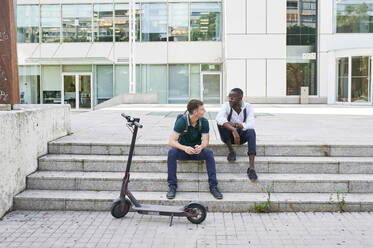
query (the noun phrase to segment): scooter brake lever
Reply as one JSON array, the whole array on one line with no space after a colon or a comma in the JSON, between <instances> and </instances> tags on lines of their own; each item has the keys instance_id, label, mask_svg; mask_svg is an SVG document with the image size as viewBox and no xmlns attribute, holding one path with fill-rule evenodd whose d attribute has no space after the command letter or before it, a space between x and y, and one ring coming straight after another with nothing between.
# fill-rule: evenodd
<instances>
[{"instance_id":1,"label":"scooter brake lever","mask_svg":"<svg viewBox=\"0 0 373 248\"><path fill-rule=\"evenodd\" d=\"M127 128L133 133L134 133L134 131L132 127L133 126L130 126L127 122L126 124Z\"/></svg>"}]
</instances>

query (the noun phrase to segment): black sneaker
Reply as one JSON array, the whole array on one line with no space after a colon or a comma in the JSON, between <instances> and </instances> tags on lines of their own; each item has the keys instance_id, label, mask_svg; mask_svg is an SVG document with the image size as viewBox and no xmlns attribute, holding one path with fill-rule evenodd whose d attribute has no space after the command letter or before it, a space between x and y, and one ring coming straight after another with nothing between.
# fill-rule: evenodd
<instances>
[{"instance_id":1,"label":"black sneaker","mask_svg":"<svg viewBox=\"0 0 373 248\"><path fill-rule=\"evenodd\" d=\"M248 168L247 173L247 174L249 178L249 179L254 181L257 180L258 177L254 169L252 169Z\"/></svg>"},{"instance_id":2,"label":"black sneaker","mask_svg":"<svg viewBox=\"0 0 373 248\"><path fill-rule=\"evenodd\" d=\"M236 154L234 150L233 152L229 152L228 157L227 155L227 160L231 162L232 161L236 161Z\"/></svg>"},{"instance_id":3,"label":"black sneaker","mask_svg":"<svg viewBox=\"0 0 373 248\"><path fill-rule=\"evenodd\" d=\"M170 185L166 196L168 199L174 199L176 195L176 186L174 185Z\"/></svg>"},{"instance_id":4,"label":"black sneaker","mask_svg":"<svg viewBox=\"0 0 373 248\"><path fill-rule=\"evenodd\" d=\"M218 186L213 186L215 187L210 187L210 191L213 196L217 199L223 199L223 195L222 194L217 187Z\"/></svg>"}]
</instances>

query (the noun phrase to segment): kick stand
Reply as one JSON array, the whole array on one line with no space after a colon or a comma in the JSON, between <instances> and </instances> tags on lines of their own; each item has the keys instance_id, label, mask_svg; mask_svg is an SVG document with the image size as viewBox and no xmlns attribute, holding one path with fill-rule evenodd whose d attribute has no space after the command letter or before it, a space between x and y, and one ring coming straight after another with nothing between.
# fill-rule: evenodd
<instances>
[{"instance_id":1,"label":"kick stand","mask_svg":"<svg viewBox=\"0 0 373 248\"><path fill-rule=\"evenodd\" d=\"M170 217L170 226L169 224L170 228L172 226L174 214L172 213Z\"/></svg>"}]
</instances>

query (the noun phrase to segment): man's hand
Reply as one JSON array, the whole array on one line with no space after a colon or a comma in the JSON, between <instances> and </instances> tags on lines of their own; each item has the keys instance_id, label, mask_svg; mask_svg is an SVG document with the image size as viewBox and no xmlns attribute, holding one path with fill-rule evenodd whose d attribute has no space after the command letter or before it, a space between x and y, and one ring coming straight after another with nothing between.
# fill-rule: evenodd
<instances>
[{"instance_id":1,"label":"man's hand","mask_svg":"<svg viewBox=\"0 0 373 248\"><path fill-rule=\"evenodd\" d=\"M235 130L232 132L234 139L234 143L237 145L241 144L240 143L240 138L238 133L237 130Z\"/></svg>"},{"instance_id":2,"label":"man's hand","mask_svg":"<svg viewBox=\"0 0 373 248\"><path fill-rule=\"evenodd\" d=\"M191 155L196 154L196 150L192 147L188 147L190 146L186 147L184 151L188 154Z\"/></svg>"},{"instance_id":3,"label":"man's hand","mask_svg":"<svg viewBox=\"0 0 373 248\"><path fill-rule=\"evenodd\" d=\"M242 124L236 123L232 125L234 126L234 127L239 129L243 129L243 128Z\"/></svg>"},{"instance_id":4,"label":"man's hand","mask_svg":"<svg viewBox=\"0 0 373 248\"><path fill-rule=\"evenodd\" d=\"M195 145L194 150L195 150L195 154L199 154L203 149L201 145Z\"/></svg>"}]
</instances>

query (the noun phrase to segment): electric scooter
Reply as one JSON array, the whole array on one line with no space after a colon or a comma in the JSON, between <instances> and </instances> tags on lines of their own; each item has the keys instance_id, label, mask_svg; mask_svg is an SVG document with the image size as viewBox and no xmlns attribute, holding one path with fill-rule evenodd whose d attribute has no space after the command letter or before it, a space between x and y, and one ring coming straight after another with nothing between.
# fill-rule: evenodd
<instances>
[{"instance_id":1,"label":"electric scooter","mask_svg":"<svg viewBox=\"0 0 373 248\"><path fill-rule=\"evenodd\" d=\"M207 213L207 206L201 202L197 201L190 201L186 206L181 206L150 205L140 204L136 199L132 193L128 189L128 185L130 177L130 169L135 146L138 129L143 127L140 123L140 119L131 117L126 115L123 113L120 115L127 120L127 126L132 133L132 139L128 157L126 170L124 178L122 183L121 190L119 198L115 199L112 205L111 209L111 213L113 217L117 218L121 218L125 216L129 211L131 207L135 211L140 214L151 215L170 216L170 226L172 225L173 217L176 216L186 217L189 221L195 224L200 224L205 220Z\"/></svg>"}]
</instances>

